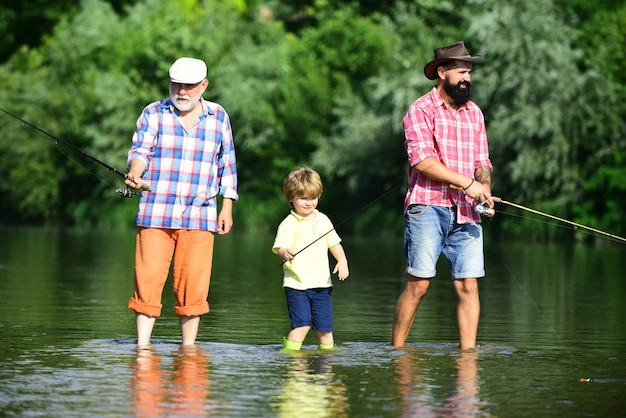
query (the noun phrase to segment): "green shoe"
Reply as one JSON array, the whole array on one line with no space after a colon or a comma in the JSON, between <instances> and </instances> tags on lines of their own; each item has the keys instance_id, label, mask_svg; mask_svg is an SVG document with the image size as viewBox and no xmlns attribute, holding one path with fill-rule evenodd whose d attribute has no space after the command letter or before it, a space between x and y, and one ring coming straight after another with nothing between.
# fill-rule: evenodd
<instances>
[{"instance_id":1,"label":"green shoe","mask_svg":"<svg viewBox=\"0 0 626 418\"><path fill-rule=\"evenodd\" d=\"M334 344L327 345L323 344L319 344L319 349L322 350L336 350Z\"/></svg>"},{"instance_id":2,"label":"green shoe","mask_svg":"<svg viewBox=\"0 0 626 418\"><path fill-rule=\"evenodd\" d=\"M283 340L283 348L280 352L287 353L300 350L302 346L302 342L297 342L291 341L285 338Z\"/></svg>"}]
</instances>

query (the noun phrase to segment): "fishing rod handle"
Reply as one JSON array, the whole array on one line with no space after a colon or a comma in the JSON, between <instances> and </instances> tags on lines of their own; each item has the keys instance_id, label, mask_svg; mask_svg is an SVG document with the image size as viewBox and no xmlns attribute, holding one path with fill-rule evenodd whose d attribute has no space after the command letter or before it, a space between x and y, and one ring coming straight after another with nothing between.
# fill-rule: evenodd
<instances>
[{"instance_id":1,"label":"fishing rod handle","mask_svg":"<svg viewBox=\"0 0 626 418\"><path fill-rule=\"evenodd\" d=\"M134 190L142 190L150 192L152 190L151 189L150 185L146 183L140 178L140 179L142 182L140 187L138 188L134 188L130 186L127 186ZM133 177L131 180L128 174L123 174L123 176L125 180L129 180L135 183L135 179Z\"/></svg>"},{"instance_id":2,"label":"fishing rod handle","mask_svg":"<svg viewBox=\"0 0 626 418\"><path fill-rule=\"evenodd\" d=\"M137 193L137 192L141 190L149 192L151 191L151 187L146 183L142 183L141 187L136 189L132 188L128 185L126 185L117 189L116 193L122 197L130 198L134 197Z\"/></svg>"},{"instance_id":3,"label":"fishing rod handle","mask_svg":"<svg viewBox=\"0 0 626 418\"><path fill-rule=\"evenodd\" d=\"M130 186L127 185L126 188L127 186L129 190L138 191L144 191L151 192L151 188L149 184L145 183L142 182L141 186L138 188L134 188Z\"/></svg>"}]
</instances>

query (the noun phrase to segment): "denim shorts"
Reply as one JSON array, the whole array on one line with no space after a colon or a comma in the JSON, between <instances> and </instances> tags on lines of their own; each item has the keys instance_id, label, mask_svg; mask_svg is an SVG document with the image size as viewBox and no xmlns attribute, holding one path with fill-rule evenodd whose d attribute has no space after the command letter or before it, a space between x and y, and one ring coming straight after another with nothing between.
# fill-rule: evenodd
<instances>
[{"instance_id":1,"label":"denim shorts","mask_svg":"<svg viewBox=\"0 0 626 418\"><path fill-rule=\"evenodd\" d=\"M422 278L433 278L436 274L436 267L439 257L443 253L447 259L452 279L479 278L485 276L484 262L482 225L478 223L458 224L456 220L456 208L415 204L410 205L405 216L404 249L406 260L406 272L412 276Z\"/></svg>"},{"instance_id":2,"label":"denim shorts","mask_svg":"<svg viewBox=\"0 0 626 418\"><path fill-rule=\"evenodd\" d=\"M305 326L312 326L312 330L323 332L331 332L333 323L332 306L331 296L332 292L332 287L301 290L285 287L285 291L287 300L287 305L292 329Z\"/></svg>"}]
</instances>

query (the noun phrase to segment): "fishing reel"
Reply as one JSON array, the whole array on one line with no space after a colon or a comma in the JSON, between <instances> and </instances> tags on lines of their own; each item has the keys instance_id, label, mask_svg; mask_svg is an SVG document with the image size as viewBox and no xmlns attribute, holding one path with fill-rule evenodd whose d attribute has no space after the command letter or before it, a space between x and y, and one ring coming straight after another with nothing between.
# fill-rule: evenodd
<instances>
[{"instance_id":1,"label":"fishing reel","mask_svg":"<svg viewBox=\"0 0 626 418\"><path fill-rule=\"evenodd\" d=\"M475 211L482 216L486 216L491 217L495 215L495 209L491 208L486 205L486 201L482 203L475 206Z\"/></svg>"},{"instance_id":2,"label":"fishing reel","mask_svg":"<svg viewBox=\"0 0 626 418\"><path fill-rule=\"evenodd\" d=\"M127 186L124 186L117 189L116 188L116 193L120 196L126 198L131 198L138 194L137 191Z\"/></svg>"},{"instance_id":3,"label":"fishing reel","mask_svg":"<svg viewBox=\"0 0 626 418\"><path fill-rule=\"evenodd\" d=\"M116 193L122 197L131 198L143 191L151 192L151 187L146 183L142 182L139 189L134 189L127 185L121 187L116 190ZM124 175L125 180L129 176Z\"/></svg>"}]
</instances>

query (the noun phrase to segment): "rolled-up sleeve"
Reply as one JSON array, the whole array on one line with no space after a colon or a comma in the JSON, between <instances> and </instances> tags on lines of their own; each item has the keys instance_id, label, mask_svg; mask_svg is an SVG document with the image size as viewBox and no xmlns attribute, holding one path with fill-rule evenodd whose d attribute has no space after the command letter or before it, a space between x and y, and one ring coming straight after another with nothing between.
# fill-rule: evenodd
<instances>
[{"instance_id":1,"label":"rolled-up sleeve","mask_svg":"<svg viewBox=\"0 0 626 418\"><path fill-rule=\"evenodd\" d=\"M158 135L159 124L158 115L158 111L154 104L146 107L142 112L137 121L135 131L132 138L132 145L128 153L127 164L127 168L130 168L130 161L137 159L143 161L147 171L153 152L155 148Z\"/></svg>"},{"instance_id":2,"label":"rolled-up sleeve","mask_svg":"<svg viewBox=\"0 0 626 418\"><path fill-rule=\"evenodd\" d=\"M219 161L218 177L220 180L219 193L222 197L237 201L239 198L237 191L237 178L236 157L231 125L228 115L225 114L221 132L222 140L222 149Z\"/></svg>"},{"instance_id":3,"label":"rolled-up sleeve","mask_svg":"<svg viewBox=\"0 0 626 418\"><path fill-rule=\"evenodd\" d=\"M428 116L425 110L420 106L412 105L403 120L403 125L405 133L405 149L407 154L409 165L414 166L428 157L433 157L438 158L435 146L435 142L432 132L434 131L433 118Z\"/></svg>"},{"instance_id":4,"label":"rolled-up sleeve","mask_svg":"<svg viewBox=\"0 0 626 418\"><path fill-rule=\"evenodd\" d=\"M480 116L480 122L478 123L479 129L477 136L478 139L477 142L476 158L475 162L474 169L477 169L481 167L488 167L493 171L493 166L489 156L488 144L485 124L484 119L482 112L479 112Z\"/></svg>"}]
</instances>

